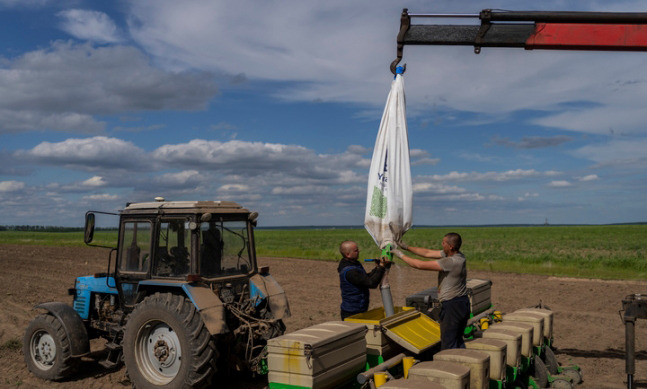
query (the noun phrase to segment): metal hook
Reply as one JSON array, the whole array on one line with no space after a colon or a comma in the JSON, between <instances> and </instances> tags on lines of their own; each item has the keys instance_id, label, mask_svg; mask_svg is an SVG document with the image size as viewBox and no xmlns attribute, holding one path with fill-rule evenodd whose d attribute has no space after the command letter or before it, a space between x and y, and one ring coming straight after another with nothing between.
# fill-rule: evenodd
<instances>
[{"instance_id":1,"label":"metal hook","mask_svg":"<svg viewBox=\"0 0 647 389\"><path fill-rule=\"evenodd\" d=\"M401 58L398 58L392 62L390 66L391 72L395 75L400 74L404 74L404 73L406 70L406 64L404 64L401 66L399 67L403 70L399 71L398 70L398 66L397 66L401 60Z\"/></svg>"},{"instance_id":2,"label":"metal hook","mask_svg":"<svg viewBox=\"0 0 647 389\"><path fill-rule=\"evenodd\" d=\"M410 26L410 17L408 13L408 9L404 8L401 15L401 23L400 30L397 37L397 55L396 59L392 62L390 66L391 71L395 76L397 73L397 64L401 61L403 54L404 40L404 36L408 30ZM403 67L402 74L406 69L406 63Z\"/></svg>"}]
</instances>

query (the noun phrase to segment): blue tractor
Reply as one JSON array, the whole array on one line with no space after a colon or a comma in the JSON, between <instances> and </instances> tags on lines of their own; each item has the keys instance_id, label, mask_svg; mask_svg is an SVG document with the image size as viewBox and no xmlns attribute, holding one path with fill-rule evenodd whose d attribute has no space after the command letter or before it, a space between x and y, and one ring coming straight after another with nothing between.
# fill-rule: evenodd
<instances>
[{"instance_id":1,"label":"blue tractor","mask_svg":"<svg viewBox=\"0 0 647 389\"><path fill-rule=\"evenodd\" d=\"M64 380L74 373L81 357L90 353L90 339L102 338L106 340L106 359L100 362L105 368L115 368L124 362L129 379L135 388L198 388L208 386L218 369L245 370L261 374L266 372L266 340L285 333L283 319L290 316L289 304L283 290L270 274L268 268L257 268L253 232L258 214L250 211L233 202L217 201L166 201L159 197L154 202L130 203L119 214L119 230L117 247L109 251L108 272L76 278L74 289L68 290L73 297L73 306L59 302L49 302L38 305L44 312L32 320L25 333L23 347L26 365L33 374L46 380ZM90 211L86 214L85 242L90 245L94 240L96 214L106 213Z\"/></svg>"}]
</instances>

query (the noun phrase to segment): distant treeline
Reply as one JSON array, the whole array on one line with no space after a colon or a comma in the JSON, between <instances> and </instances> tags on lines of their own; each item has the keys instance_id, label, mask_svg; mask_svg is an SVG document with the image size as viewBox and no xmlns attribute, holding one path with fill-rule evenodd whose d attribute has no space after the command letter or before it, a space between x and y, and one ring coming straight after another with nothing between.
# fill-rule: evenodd
<instances>
[{"instance_id":1,"label":"distant treeline","mask_svg":"<svg viewBox=\"0 0 647 389\"><path fill-rule=\"evenodd\" d=\"M485 228L496 227L533 227L550 226L554 227L581 226L602 226L631 225L647 225L647 222L635 222L631 223L618 223L597 225L575 224L500 224L474 225L423 225L415 226L411 229L444 228L468 228L481 227ZM4 226L0 225L0 231L48 232L74 232L83 231L84 227L39 226L27 225L14 225ZM357 226L260 226L256 229L265 230L330 230L343 229L347 230L360 229L364 229L364 226L359 225ZM114 227L96 227L95 229L99 231L110 231L118 229Z\"/></svg>"},{"instance_id":2,"label":"distant treeline","mask_svg":"<svg viewBox=\"0 0 647 389\"><path fill-rule=\"evenodd\" d=\"M17 225L13 226L0 226L0 231L18 231L41 232L74 232L83 231L83 227L71 227L49 226L43 226L21 225Z\"/></svg>"},{"instance_id":3,"label":"distant treeline","mask_svg":"<svg viewBox=\"0 0 647 389\"><path fill-rule=\"evenodd\" d=\"M0 225L0 231L9 231L32 232L79 232L84 231L84 227L73 227L51 226L33 226L29 225L13 226L4 226ZM95 227L95 230L100 231L115 231L118 229L115 227Z\"/></svg>"}]
</instances>

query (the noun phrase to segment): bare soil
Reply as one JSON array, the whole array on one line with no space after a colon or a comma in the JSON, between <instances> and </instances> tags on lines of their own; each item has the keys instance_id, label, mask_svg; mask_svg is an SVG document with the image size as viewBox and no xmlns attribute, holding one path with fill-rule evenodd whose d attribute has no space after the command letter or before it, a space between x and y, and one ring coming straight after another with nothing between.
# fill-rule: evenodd
<instances>
[{"instance_id":1,"label":"bare soil","mask_svg":"<svg viewBox=\"0 0 647 389\"><path fill-rule=\"evenodd\" d=\"M557 360L563 364L578 364L582 369L585 382L579 387L590 388L626 388L625 357L624 351L625 331L620 312L622 299L629 294L640 293L647 294L647 282L625 281L609 281L473 271L468 274L470 278L488 279L492 281L492 301L497 309L506 312L543 303L555 312L554 330ZM66 290L74 286L74 277L106 271L109 250L93 248L66 248L4 245L0 247L0 388L67 388L76 389L130 387L123 368L107 373L97 362L103 356L102 341L93 341L91 355L83 359L81 371L70 380L60 383L42 381L30 374L25 366L21 347L23 334L28 322L39 313L32 308L40 302L55 301L72 302ZM339 319L340 294L335 262L292 259L260 258L260 265L269 266L272 274L287 292L293 316L286 320L287 331L293 331L326 321ZM436 285L436 274L399 266L391 268L390 281L395 305L404 305L406 296ZM636 387L647 387L647 321L638 319L636 329ZM221 377L218 387L263 388L268 385L264 378ZM378 291L371 291L372 307L381 306L381 298Z\"/></svg>"}]
</instances>

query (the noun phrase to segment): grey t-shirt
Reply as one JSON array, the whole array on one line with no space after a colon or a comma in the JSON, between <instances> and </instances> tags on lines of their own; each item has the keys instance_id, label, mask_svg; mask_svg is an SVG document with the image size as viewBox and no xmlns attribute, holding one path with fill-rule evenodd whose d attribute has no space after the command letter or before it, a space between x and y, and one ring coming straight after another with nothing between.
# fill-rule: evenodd
<instances>
[{"instance_id":1,"label":"grey t-shirt","mask_svg":"<svg viewBox=\"0 0 647 389\"><path fill-rule=\"evenodd\" d=\"M442 252L441 257L438 261L443 270L438 273L438 294L440 302L450 300L457 297L467 295L466 280L466 260L464 255L460 252L448 257Z\"/></svg>"}]
</instances>

